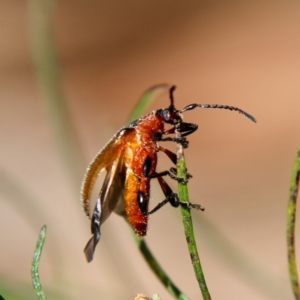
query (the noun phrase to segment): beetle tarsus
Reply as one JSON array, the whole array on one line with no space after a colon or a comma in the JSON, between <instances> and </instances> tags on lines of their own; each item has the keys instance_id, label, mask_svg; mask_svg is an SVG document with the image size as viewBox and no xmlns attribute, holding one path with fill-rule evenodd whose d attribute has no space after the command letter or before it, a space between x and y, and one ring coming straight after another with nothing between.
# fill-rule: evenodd
<instances>
[{"instance_id":1,"label":"beetle tarsus","mask_svg":"<svg viewBox=\"0 0 300 300\"><path fill-rule=\"evenodd\" d=\"M189 142L185 137L181 136L183 137L175 138L177 143L181 144L184 149L187 149L189 145Z\"/></svg>"},{"instance_id":2,"label":"beetle tarsus","mask_svg":"<svg viewBox=\"0 0 300 300\"><path fill-rule=\"evenodd\" d=\"M177 176L177 172L175 168L171 168L170 171L165 171L158 173L154 173L156 174L149 176L151 175L146 176L145 174L145 177L153 179L155 178L159 178L167 175L174 180L175 180L180 183L187 184L189 179L193 176L189 175L191 174L187 174L187 178L182 178Z\"/></svg>"},{"instance_id":3,"label":"beetle tarsus","mask_svg":"<svg viewBox=\"0 0 300 300\"><path fill-rule=\"evenodd\" d=\"M170 167L170 172L174 174L175 175L177 175L177 169L173 167L171 169ZM186 178L187 181L192 178L194 177L189 173L186 173L187 180Z\"/></svg>"},{"instance_id":4,"label":"beetle tarsus","mask_svg":"<svg viewBox=\"0 0 300 300\"><path fill-rule=\"evenodd\" d=\"M204 211L204 208L200 205L198 204L194 204L189 202L185 202L181 201L177 193L172 193L170 196L170 204L174 207L178 207L179 205L189 209L194 209Z\"/></svg>"},{"instance_id":5,"label":"beetle tarsus","mask_svg":"<svg viewBox=\"0 0 300 300\"><path fill-rule=\"evenodd\" d=\"M203 207L199 204L195 204L187 202L179 201L180 205L189 209L194 209L203 211L206 209Z\"/></svg>"},{"instance_id":6,"label":"beetle tarsus","mask_svg":"<svg viewBox=\"0 0 300 300\"><path fill-rule=\"evenodd\" d=\"M188 182L188 179L183 178L179 177L176 175L171 170L168 175L174 180L175 180L180 183L185 184L189 183Z\"/></svg>"},{"instance_id":7,"label":"beetle tarsus","mask_svg":"<svg viewBox=\"0 0 300 300\"><path fill-rule=\"evenodd\" d=\"M204 207L198 204L189 203L181 201L179 198L178 194L172 192L172 193L168 195L166 199L159 203L149 212L145 215L149 215L152 214L158 210L162 207L169 202L172 206L176 208L180 206L182 206L189 209L194 209L204 211Z\"/></svg>"}]
</instances>

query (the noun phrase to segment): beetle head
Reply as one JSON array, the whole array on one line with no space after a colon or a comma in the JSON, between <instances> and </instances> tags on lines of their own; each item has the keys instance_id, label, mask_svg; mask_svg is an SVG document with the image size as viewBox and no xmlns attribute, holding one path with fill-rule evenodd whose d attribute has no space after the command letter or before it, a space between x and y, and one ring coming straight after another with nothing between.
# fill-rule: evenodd
<instances>
[{"instance_id":1,"label":"beetle head","mask_svg":"<svg viewBox=\"0 0 300 300\"><path fill-rule=\"evenodd\" d=\"M156 115L160 116L162 118L163 122L174 125L181 123L182 121L181 111L177 110L174 105L174 99L173 94L176 88L176 86L172 86L170 89L170 97L171 103L169 107L170 108L157 110Z\"/></svg>"}]
</instances>

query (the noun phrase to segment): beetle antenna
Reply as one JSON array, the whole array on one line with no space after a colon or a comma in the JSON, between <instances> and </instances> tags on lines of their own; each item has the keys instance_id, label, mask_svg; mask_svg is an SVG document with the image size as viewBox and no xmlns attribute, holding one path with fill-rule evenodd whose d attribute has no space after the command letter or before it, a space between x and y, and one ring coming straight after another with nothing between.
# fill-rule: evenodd
<instances>
[{"instance_id":1,"label":"beetle antenna","mask_svg":"<svg viewBox=\"0 0 300 300\"><path fill-rule=\"evenodd\" d=\"M174 95L173 95L176 88L175 84L174 87L173 85L170 89L170 97L171 103L169 109L170 111L174 111L175 110L174 101Z\"/></svg>"},{"instance_id":2,"label":"beetle antenna","mask_svg":"<svg viewBox=\"0 0 300 300\"><path fill-rule=\"evenodd\" d=\"M226 105L212 104L191 104L187 106L180 111L182 113L186 111L195 109L196 107L205 108L210 108L225 109L233 111L236 111L244 115L250 119L252 121L256 123L256 119L251 115L244 111L236 107Z\"/></svg>"}]
</instances>

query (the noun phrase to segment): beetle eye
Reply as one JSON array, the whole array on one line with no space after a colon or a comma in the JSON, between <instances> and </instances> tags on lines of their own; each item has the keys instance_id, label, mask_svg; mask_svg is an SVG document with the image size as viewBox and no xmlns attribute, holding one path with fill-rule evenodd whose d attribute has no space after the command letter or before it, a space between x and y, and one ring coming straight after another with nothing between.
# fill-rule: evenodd
<instances>
[{"instance_id":1,"label":"beetle eye","mask_svg":"<svg viewBox=\"0 0 300 300\"><path fill-rule=\"evenodd\" d=\"M157 111L156 110L156 114L160 116L163 120L163 122L170 123L174 122L173 121L173 115L169 109L162 109Z\"/></svg>"},{"instance_id":2,"label":"beetle eye","mask_svg":"<svg viewBox=\"0 0 300 300\"><path fill-rule=\"evenodd\" d=\"M163 117L165 121L170 121L170 117L171 115L169 110L164 110L163 113Z\"/></svg>"}]
</instances>

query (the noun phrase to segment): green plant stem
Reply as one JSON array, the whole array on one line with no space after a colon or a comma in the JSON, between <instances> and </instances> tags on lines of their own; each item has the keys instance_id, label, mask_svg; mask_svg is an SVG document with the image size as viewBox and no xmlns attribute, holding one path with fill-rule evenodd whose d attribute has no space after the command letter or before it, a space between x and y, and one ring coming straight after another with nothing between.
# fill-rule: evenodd
<instances>
[{"instance_id":1,"label":"green plant stem","mask_svg":"<svg viewBox=\"0 0 300 300\"><path fill-rule=\"evenodd\" d=\"M32 263L32 268L31 270L33 287L34 287L36 293L39 300L46 300L46 297L42 288L39 275L39 263L45 239L46 233L46 225L44 225L41 230L39 236L36 246Z\"/></svg>"},{"instance_id":2,"label":"green plant stem","mask_svg":"<svg viewBox=\"0 0 300 300\"><path fill-rule=\"evenodd\" d=\"M157 97L160 94L170 89L171 85L167 84L159 84L153 86L144 92L142 96L139 99L136 105L132 111L130 115L129 122L131 122L137 119L141 116L142 116L152 103Z\"/></svg>"},{"instance_id":3,"label":"green plant stem","mask_svg":"<svg viewBox=\"0 0 300 300\"><path fill-rule=\"evenodd\" d=\"M142 255L148 264L151 269L158 278L167 289L172 296L179 300L188 300L188 297L180 291L177 287L168 276L159 264L151 252L143 238L139 237L132 230L135 241ZM166 84L160 84L152 87L147 90L143 94L140 98L137 104L130 115L129 121L132 121L138 118L145 113L145 111L150 105L156 97L156 96L165 91L169 90L170 85ZM128 218L125 218L126 223Z\"/></svg>"},{"instance_id":4,"label":"green plant stem","mask_svg":"<svg viewBox=\"0 0 300 300\"><path fill-rule=\"evenodd\" d=\"M290 187L290 192L288 205L287 218L287 237L288 255L288 259L290 279L295 298L295 299L300 300L300 293L298 275L296 260L295 253L295 228L296 216L297 200L299 184L300 172L300 146L298 152L294 166L292 176Z\"/></svg>"},{"instance_id":5,"label":"green plant stem","mask_svg":"<svg viewBox=\"0 0 300 300\"><path fill-rule=\"evenodd\" d=\"M159 296L158 294L153 294L152 299L155 300L162 300ZM0 300L1 300L1 299L0 298Z\"/></svg>"},{"instance_id":6,"label":"green plant stem","mask_svg":"<svg viewBox=\"0 0 300 300\"><path fill-rule=\"evenodd\" d=\"M138 236L132 231L134 237L139 249L141 252L147 263L151 269L158 278L167 289L172 296L176 299L181 300L188 300L188 297L181 292L168 276L159 264L151 252L143 238Z\"/></svg>"},{"instance_id":7,"label":"green plant stem","mask_svg":"<svg viewBox=\"0 0 300 300\"><path fill-rule=\"evenodd\" d=\"M205 279L201 264L195 239L194 234L192 219L190 209L181 205L181 210L185 234L189 252L195 275L202 293L203 299L206 300L210 300L211 298ZM177 177L187 179L187 172L185 159L184 154L183 147L179 142L177 145ZM184 202L189 203L189 198L187 184L181 183L179 181L178 185L179 197L180 201ZM177 131L176 134L177 138L181 137L180 132Z\"/></svg>"}]
</instances>

